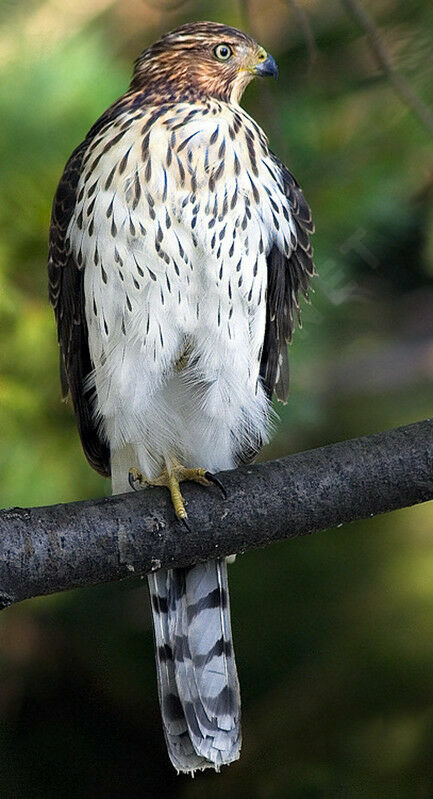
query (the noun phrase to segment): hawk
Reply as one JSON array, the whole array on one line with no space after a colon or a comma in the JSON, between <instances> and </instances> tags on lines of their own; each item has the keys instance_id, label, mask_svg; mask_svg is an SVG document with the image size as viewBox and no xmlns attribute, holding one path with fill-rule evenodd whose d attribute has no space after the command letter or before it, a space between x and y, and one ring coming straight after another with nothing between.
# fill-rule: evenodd
<instances>
[{"instance_id":1,"label":"hawk","mask_svg":"<svg viewBox=\"0 0 433 799\"><path fill-rule=\"evenodd\" d=\"M265 133L239 105L244 90L254 76L278 76L275 60L247 34L222 24L202 22L183 25L164 36L138 57L129 89L97 121L69 159L55 195L50 232L49 267L50 296L57 320L62 392L71 398L84 451L92 468L112 479L113 493L155 485L168 486L177 518L189 524L179 484L184 480L220 484L214 474L251 460L269 436L272 394L285 401L289 382L287 347L299 311L298 294L305 293L314 270L309 235L313 230L311 211L295 178L270 149ZM239 687L232 645L226 561L221 559L187 568L158 571L148 576L153 614L159 698L168 753L176 770L188 772L229 763L238 758L241 744Z\"/></svg>"}]
</instances>

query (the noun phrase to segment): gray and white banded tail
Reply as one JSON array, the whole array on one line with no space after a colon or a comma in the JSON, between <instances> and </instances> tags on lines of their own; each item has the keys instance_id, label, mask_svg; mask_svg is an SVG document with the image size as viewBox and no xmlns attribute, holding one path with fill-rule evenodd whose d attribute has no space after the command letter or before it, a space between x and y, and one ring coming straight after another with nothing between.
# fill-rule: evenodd
<instances>
[{"instance_id":1,"label":"gray and white banded tail","mask_svg":"<svg viewBox=\"0 0 433 799\"><path fill-rule=\"evenodd\" d=\"M158 689L165 737L171 762L178 771L186 772L229 764L239 757L241 743L240 720L240 693L232 642L226 560L216 560L184 569L160 570L148 576L154 624Z\"/></svg>"}]
</instances>

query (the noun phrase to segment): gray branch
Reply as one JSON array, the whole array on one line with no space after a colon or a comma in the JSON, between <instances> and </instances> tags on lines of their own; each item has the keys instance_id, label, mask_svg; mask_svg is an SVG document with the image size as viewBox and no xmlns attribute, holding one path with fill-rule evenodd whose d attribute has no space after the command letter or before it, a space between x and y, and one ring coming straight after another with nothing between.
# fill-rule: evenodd
<instances>
[{"instance_id":1,"label":"gray branch","mask_svg":"<svg viewBox=\"0 0 433 799\"><path fill-rule=\"evenodd\" d=\"M274 461L237 469L221 476L228 493L227 501L215 490L187 483L184 487L191 527L189 532L175 520L166 489L154 489L97 500L26 509L17 508L0 511L0 593L2 607L27 598L88 585L122 579L164 567L178 567L259 547L425 501L433 498L433 420L428 420L387 432L334 444Z\"/></svg>"}]
</instances>

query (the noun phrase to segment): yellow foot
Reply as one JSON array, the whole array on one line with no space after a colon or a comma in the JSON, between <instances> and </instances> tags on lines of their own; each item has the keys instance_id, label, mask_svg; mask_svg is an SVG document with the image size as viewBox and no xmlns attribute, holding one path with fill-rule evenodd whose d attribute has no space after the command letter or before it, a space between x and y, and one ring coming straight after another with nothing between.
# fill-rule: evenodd
<instances>
[{"instance_id":1,"label":"yellow foot","mask_svg":"<svg viewBox=\"0 0 433 799\"><path fill-rule=\"evenodd\" d=\"M186 520L188 517L185 508L185 504L180 489L180 483L186 481L193 481L205 486L216 485L221 491L225 499L226 497L226 492L223 485L217 477L210 472L202 468L186 468L176 460L172 460L169 469L165 468L157 478L150 479L145 476L137 469L133 467L129 471L129 483L134 490L151 486L164 486L169 488L174 510L177 517L188 527Z\"/></svg>"}]
</instances>

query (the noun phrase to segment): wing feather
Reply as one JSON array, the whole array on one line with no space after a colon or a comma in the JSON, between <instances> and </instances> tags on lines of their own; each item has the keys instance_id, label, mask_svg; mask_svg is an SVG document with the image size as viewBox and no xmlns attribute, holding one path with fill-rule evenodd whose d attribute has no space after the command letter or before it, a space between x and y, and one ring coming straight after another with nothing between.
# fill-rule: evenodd
<instances>
[{"instance_id":1,"label":"wing feather","mask_svg":"<svg viewBox=\"0 0 433 799\"><path fill-rule=\"evenodd\" d=\"M267 257L268 283L266 324L260 371L261 380L267 394L270 398L274 391L278 399L283 402L287 400L289 389L289 363L287 345L291 338L297 321L300 325L299 294L307 297L311 277L315 274L312 247L309 236L315 231L310 208L296 179L276 156L272 155L273 164L281 179L291 212L296 232L296 243L289 256L284 253L274 244Z\"/></svg>"},{"instance_id":2,"label":"wing feather","mask_svg":"<svg viewBox=\"0 0 433 799\"><path fill-rule=\"evenodd\" d=\"M84 289L84 273L73 256L67 236L68 228L73 215L77 197L77 189L86 155L96 136L108 125L127 109L133 111L140 106L142 99L138 94L127 93L104 113L93 126L82 143L75 149L67 163L55 195L53 204L50 231L48 270L49 280L49 296L54 309L57 324L60 353L60 377L63 397L71 398L84 451L92 467L105 476L110 476L110 454L108 445L101 437L93 416L92 392L86 389L86 379L92 370L88 341L88 332L85 314Z\"/></svg>"}]
</instances>

